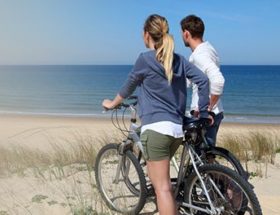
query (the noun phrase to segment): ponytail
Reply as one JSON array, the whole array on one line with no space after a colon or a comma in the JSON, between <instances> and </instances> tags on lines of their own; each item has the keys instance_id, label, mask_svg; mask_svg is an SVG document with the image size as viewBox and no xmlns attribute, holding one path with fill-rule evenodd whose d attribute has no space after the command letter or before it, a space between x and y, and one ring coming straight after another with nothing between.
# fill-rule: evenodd
<instances>
[{"instance_id":1,"label":"ponytail","mask_svg":"<svg viewBox=\"0 0 280 215\"><path fill-rule=\"evenodd\" d=\"M167 33L162 38L162 45L157 49L156 50L156 57L159 62L161 62L165 70L165 74L168 80L169 84L171 84L173 76L173 72L172 65L173 61L174 43L173 37Z\"/></svg>"},{"instance_id":2,"label":"ponytail","mask_svg":"<svg viewBox=\"0 0 280 215\"><path fill-rule=\"evenodd\" d=\"M173 62L174 44L174 40L172 36L167 32L169 32L169 28L167 20L163 17L159 15L153 15L149 16L145 23L144 27L144 31L148 32L154 41L155 42L156 56L157 60L162 64L165 70L165 74L169 84L171 84L173 76L173 71L172 66Z\"/></svg>"}]
</instances>

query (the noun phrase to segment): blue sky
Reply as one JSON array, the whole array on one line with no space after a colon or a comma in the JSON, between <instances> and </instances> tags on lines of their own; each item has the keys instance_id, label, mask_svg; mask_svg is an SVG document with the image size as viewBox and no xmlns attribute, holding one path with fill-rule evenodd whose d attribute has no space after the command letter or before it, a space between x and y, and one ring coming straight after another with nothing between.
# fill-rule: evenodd
<instances>
[{"instance_id":1,"label":"blue sky","mask_svg":"<svg viewBox=\"0 0 280 215\"><path fill-rule=\"evenodd\" d=\"M205 39L211 42L220 54L221 64L280 64L280 0L248 0L244 1L240 0L229 1L221 0L178 0L174 1L168 0L144 0L140 1L130 0L49 0L0 0L0 65L19 64L133 64L140 52L145 51L142 39L142 32L143 24L147 16L153 13L157 13L164 16L169 20L170 32L175 37L176 51L188 58L190 51L183 45L179 23L183 17L190 14L195 14L202 17L206 26Z\"/></svg>"}]
</instances>

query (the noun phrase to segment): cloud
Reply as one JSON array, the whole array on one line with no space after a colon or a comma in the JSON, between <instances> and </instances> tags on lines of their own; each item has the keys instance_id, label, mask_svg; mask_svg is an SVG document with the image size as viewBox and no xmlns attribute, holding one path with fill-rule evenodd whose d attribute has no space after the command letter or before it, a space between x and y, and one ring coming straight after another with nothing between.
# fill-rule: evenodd
<instances>
[{"instance_id":1,"label":"cloud","mask_svg":"<svg viewBox=\"0 0 280 215\"><path fill-rule=\"evenodd\" d=\"M252 16L245 15L241 14L226 14L211 12L206 12L205 14L211 17L221 19L227 21L243 23L246 22L252 22L256 20L256 17Z\"/></svg>"}]
</instances>

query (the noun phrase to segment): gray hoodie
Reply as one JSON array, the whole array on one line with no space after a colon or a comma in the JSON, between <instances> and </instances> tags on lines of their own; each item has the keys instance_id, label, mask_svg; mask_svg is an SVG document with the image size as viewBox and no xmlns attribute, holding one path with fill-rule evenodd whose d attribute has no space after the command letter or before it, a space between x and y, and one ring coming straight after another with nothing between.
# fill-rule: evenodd
<instances>
[{"instance_id":1,"label":"gray hoodie","mask_svg":"<svg viewBox=\"0 0 280 215\"><path fill-rule=\"evenodd\" d=\"M139 116L141 120L141 124L144 125L161 121L170 121L178 124L182 124L183 117L185 114L187 93L186 82L186 78L190 79L193 83L197 84L198 88L199 101L198 103L201 117L207 117L208 115L207 109L209 101L209 83L206 75L196 67L187 61L184 57L174 53L173 68L173 78L170 85L165 75L165 68L160 64L156 58L156 53L154 50L143 53L141 53L136 62L126 81L120 90L119 95L124 98L126 98L132 94L137 87L138 89L138 102Z\"/></svg>"}]
</instances>

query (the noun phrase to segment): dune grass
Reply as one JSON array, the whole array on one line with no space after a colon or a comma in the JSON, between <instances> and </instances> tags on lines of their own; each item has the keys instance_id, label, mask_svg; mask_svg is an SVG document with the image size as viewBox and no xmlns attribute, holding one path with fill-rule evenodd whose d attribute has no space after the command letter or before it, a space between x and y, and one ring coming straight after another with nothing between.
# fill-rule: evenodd
<instances>
[{"instance_id":1,"label":"dune grass","mask_svg":"<svg viewBox=\"0 0 280 215\"><path fill-rule=\"evenodd\" d=\"M122 136L108 135L103 135L100 139L89 134L87 135L73 134L71 138L67 139L60 139L60 140L49 138L49 143L52 150L46 152L42 150L19 147L20 146L8 148L0 147L0 177L7 177L15 174L22 177L31 174L42 181L47 184L51 181L66 181L67 186L57 185L51 189L59 190L65 201L61 202L55 199L49 200L45 200L50 206L59 204L69 208L70 213L77 215L88 214L111 214L112 212L105 206L98 193L95 183L93 173L93 168L95 163L95 159L99 149L105 144L115 142L120 142ZM245 165L246 170L260 177L267 175L267 167L268 163L275 164L275 156L280 150L280 144L278 134L272 132L264 134L259 132L252 132L245 135L228 135L219 139L218 145L227 148L239 158ZM256 163L256 167L255 172L251 170L250 162ZM263 172L261 163L266 163L266 168Z\"/></svg>"},{"instance_id":2,"label":"dune grass","mask_svg":"<svg viewBox=\"0 0 280 215\"><path fill-rule=\"evenodd\" d=\"M49 143L51 147L52 151L45 151L38 149L32 149L25 147L17 146L13 146L9 148L0 147L0 175L11 174L16 173L20 174L24 174L25 170L30 168L39 169L43 171L51 167L55 167L62 168L74 164L85 164L91 171L95 163L95 159L98 151L101 147L107 143L116 142L120 142L120 137L112 137L104 134L101 138L96 138L90 135L84 136L78 134L74 134L70 139L66 139L56 140L49 137Z\"/></svg>"},{"instance_id":3,"label":"dune grass","mask_svg":"<svg viewBox=\"0 0 280 215\"><path fill-rule=\"evenodd\" d=\"M30 149L26 147L15 146L10 148L0 147L0 176L3 176L16 173L23 176L26 169L34 169L35 172L40 170L42 172L53 168L61 169L61 173L63 176L63 168L69 167L71 165L76 165L76 169L77 171L85 169L91 171L95 163L95 159L99 149L105 144L115 142L120 142L121 137L113 137L104 135L100 138L96 138L90 135L84 136L75 133L70 139L55 140L50 138L49 140L52 150L47 152L39 149ZM276 153L280 153L280 137L274 132L264 134L259 132L252 132L245 135L240 135L234 134L225 136L218 139L218 145L226 148L238 157L241 161L246 163L250 161L261 162L267 161L269 163L274 164Z\"/></svg>"},{"instance_id":4,"label":"dune grass","mask_svg":"<svg viewBox=\"0 0 280 215\"><path fill-rule=\"evenodd\" d=\"M280 145L280 139L277 133L272 131L270 132L264 133L258 131L254 132L251 132L245 135L238 135L236 134L228 135L220 139L218 145L226 148L234 154L236 155L239 160L245 164L245 168L249 173L250 171L248 163L252 160L256 165L256 171L258 176L262 176L262 169L260 163L265 163L265 176L267 176L267 166L270 162L270 164L275 164L275 159L276 155L279 151Z\"/></svg>"},{"instance_id":5,"label":"dune grass","mask_svg":"<svg viewBox=\"0 0 280 215\"><path fill-rule=\"evenodd\" d=\"M75 215L108 214L112 214L104 204L96 188L93 170L97 153L102 146L108 143L119 142L119 137L113 137L108 135L104 135L100 138L96 138L90 135L84 135L74 134L71 138L56 140L49 137L49 143L52 150L46 151L35 149L30 149L26 147L15 146L8 148L0 147L0 177L4 178L15 175L21 177L35 177L51 189L54 190L62 196L64 200L60 203L56 200L44 199L40 199L40 203L36 201L38 196L47 196L43 194L34 195L34 198L30 199L31 204L46 203L50 206L59 204L67 208L70 213ZM10 211L13 214L18 212Z\"/></svg>"}]
</instances>

